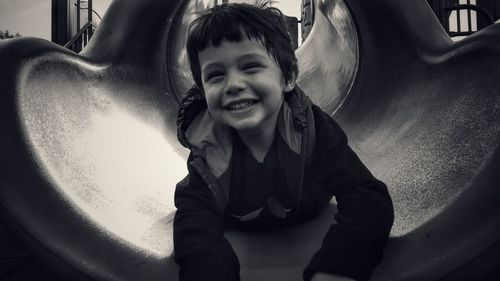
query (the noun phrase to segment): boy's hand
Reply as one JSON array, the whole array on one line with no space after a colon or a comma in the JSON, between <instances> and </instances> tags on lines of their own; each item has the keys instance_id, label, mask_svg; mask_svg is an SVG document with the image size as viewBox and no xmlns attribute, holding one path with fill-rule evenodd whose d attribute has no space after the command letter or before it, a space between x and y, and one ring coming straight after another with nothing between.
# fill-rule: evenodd
<instances>
[{"instance_id":1,"label":"boy's hand","mask_svg":"<svg viewBox=\"0 0 500 281\"><path fill-rule=\"evenodd\" d=\"M356 280L345 276L334 274L330 274L319 272L318 272L314 274L311 280L312 281L354 281Z\"/></svg>"}]
</instances>

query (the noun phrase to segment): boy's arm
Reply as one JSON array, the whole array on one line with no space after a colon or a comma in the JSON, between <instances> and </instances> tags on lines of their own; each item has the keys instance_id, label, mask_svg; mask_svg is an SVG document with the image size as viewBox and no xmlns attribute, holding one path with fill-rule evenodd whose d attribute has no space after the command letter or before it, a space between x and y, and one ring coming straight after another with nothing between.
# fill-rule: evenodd
<instances>
[{"instance_id":1,"label":"boy's arm","mask_svg":"<svg viewBox=\"0 0 500 281\"><path fill-rule=\"evenodd\" d=\"M333 273L353 278L357 280L368 280L374 268L382 260L382 252L388 238L394 217L392 201L384 183L375 179L347 144L347 137L338 124L325 113L315 114L317 126L317 148L325 150L315 154L312 160L313 169L328 193L336 196L338 212L335 216L337 223L331 226L325 237L321 248L313 257L304 274L305 280L309 280L315 272Z\"/></svg>"},{"instance_id":2,"label":"boy's arm","mask_svg":"<svg viewBox=\"0 0 500 281\"><path fill-rule=\"evenodd\" d=\"M222 214L218 205L210 190L205 186L203 181L196 171L189 166L189 175L177 185L175 195L175 203L177 210L174 220L174 243L175 259L180 264L179 281L219 280L224 281L233 281L240 280L239 273L239 262L230 244L223 236L224 228Z\"/></svg>"}]
</instances>

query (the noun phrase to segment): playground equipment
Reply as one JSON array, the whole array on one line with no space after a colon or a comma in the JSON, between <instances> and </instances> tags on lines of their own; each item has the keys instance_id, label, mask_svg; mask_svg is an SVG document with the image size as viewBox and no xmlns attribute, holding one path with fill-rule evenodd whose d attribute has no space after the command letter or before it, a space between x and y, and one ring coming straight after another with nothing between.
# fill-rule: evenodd
<instances>
[{"instance_id":1,"label":"playground equipment","mask_svg":"<svg viewBox=\"0 0 500 281\"><path fill-rule=\"evenodd\" d=\"M192 84L183 51L186 27L196 9L206 8L202 1L114 0L86 48L79 55L43 39L19 38L0 42L0 128L4 132L1 139L0 200L3 221L35 255L64 280L177 280L177 266L173 260L172 245L173 192L175 185L185 174L185 151L177 144L175 132L176 108L180 95ZM374 273L373 280L467 280L470 275L477 281L491 274L500 254L500 210L497 206L500 169L500 65L500 24L494 24L458 42L452 42L425 1L405 0L315 0L315 24L307 39L297 51L301 73L299 83L315 102L332 115L346 131L351 146L375 175L387 183L395 204L395 222L383 261ZM320 217L300 226L258 233L227 232L227 236L240 258L243 280L298 280L305 265L319 245L336 209L333 203Z\"/></svg>"}]
</instances>

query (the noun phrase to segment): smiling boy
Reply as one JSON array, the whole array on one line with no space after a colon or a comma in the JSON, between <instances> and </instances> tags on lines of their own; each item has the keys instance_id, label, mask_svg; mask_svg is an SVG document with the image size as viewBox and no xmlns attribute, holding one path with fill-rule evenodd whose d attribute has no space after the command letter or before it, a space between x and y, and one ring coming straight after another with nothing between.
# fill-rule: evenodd
<instances>
[{"instance_id":1,"label":"smiling boy","mask_svg":"<svg viewBox=\"0 0 500 281\"><path fill-rule=\"evenodd\" d=\"M274 138L278 115L284 100L284 93L293 90L295 83L295 77L290 77L290 81L285 81L279 68L269 55L263 44L256 39L248 38L238 42L223 41L218 47L210 46L199 52L199 57L202 79L202 83L209 111L214 121L224 124L236 130L244 143L248 146L258 162L262 161Z\"/></svg>"},{"instance_id":2,"label":"smiling boy","mask_svg":"<svg viewBox=\"0 0 500 281\"><path fill-rule=\"evenodd\" d=\"M376 265L380 262L393 220L392 202L384 184L373 177L347 144L346 136L333 119L312 103L296 84L298 72L297 61L281 11L264 5L258 7L246 4L224 4L213 8L195 20L189 28L187 50L195 85L180 102L178 121L178 136L180 142L191 150L188 160L188 176L177 185L175 199L177 210L174 222L174 245L175 257L180 266L180 280L240 280L238 259L229 243L223 236L225 226L253 229L295 224L314 217L328 205L332 197L336 196L339 211L335 216L336 221L325 235L323 243L305 269L304 280L367 280Z\"/></svg>"}]
</instances>

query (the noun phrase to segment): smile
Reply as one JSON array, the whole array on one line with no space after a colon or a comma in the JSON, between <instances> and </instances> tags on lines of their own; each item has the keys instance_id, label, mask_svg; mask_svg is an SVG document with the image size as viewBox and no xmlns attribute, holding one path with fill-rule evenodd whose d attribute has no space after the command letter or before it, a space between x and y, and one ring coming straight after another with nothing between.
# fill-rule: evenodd
<instances>
[{"instance_id":1,"label":"smile","mask_svg":"<svg viewBox=\"0 0 500 281\"><path fill-rule=\"evenodd\" d=\"M254 104L258 102L254 100L247 100L240 102L232 103L223 107L226 110L234 111L246 109L254 105Z\"/></svg>"}]
</instances>

